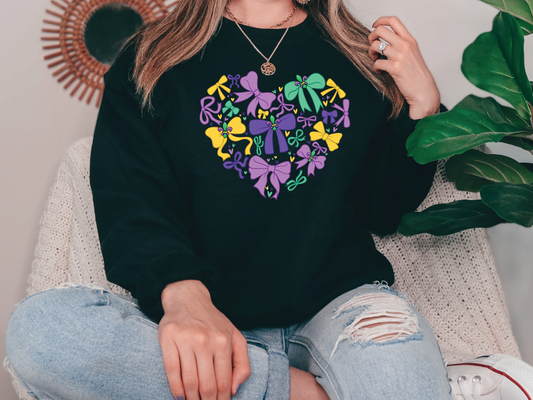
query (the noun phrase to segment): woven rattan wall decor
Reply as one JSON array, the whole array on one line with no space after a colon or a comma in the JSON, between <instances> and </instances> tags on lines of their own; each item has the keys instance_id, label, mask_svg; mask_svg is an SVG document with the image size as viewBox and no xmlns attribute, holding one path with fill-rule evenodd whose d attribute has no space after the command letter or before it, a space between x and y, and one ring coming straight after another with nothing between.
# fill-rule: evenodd
<instances>
[{"instance_id":1,"label":"woven rattan wall decor","mask_svg":"<svg viewBox=\"0 0 533 400\"><path fill-rule=\"evenodd\" d=\"M46 9L46 13L55 19L44 19L45 27L41 30L48 36L43 36L41 40L54 43L43 47L47 54L44 58L49 62L48 67L54 69L53 76L68 89L72 88L70 92L71 96L79 95L79 100L86 99L87 105L95 98L95 105L99 106L104 86L103 77L124 42L144 24L152 22L167 15L176 2L167 0L51 0L54 9Z\"/></svg>"}]
</instances>

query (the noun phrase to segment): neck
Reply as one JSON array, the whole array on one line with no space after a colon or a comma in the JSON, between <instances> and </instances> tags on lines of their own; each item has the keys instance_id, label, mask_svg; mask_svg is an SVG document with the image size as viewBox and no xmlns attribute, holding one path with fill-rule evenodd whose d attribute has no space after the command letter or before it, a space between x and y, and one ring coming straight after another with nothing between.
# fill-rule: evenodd
<instances>
[{"instance_id":1,"label":"neck","mask_svg":"<svg viewBox=\"0 0 533 400\"><path fill-rule=\"evenodd\" d=\"M230 0L227 5L235 17L240 20L245 22L251 26L259 28L268 28L281 22L289 16L294 7L293 0ZM306 15L302 10L298 8L293 18L277 28L284 29L290 24L292 26L296 25L304 20ZM226 17L231 18L228 14Z\"/></svg>"}]
</instances>

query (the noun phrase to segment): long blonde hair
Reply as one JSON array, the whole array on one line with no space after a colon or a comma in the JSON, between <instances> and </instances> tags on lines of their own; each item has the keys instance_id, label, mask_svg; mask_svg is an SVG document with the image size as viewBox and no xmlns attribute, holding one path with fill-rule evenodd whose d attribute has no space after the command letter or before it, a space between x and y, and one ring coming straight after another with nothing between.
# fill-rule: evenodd
<instances>
[{"instance_id":1,"label":"long blonde hair","mask_svg":"<svg viewBox=\"0 0 533 400\"><path fill-rule=\"evenodd\" d=\"M151 108L151 95L161 75L172 67L191 58L203 49L209 40L216 32L222 20L227 0L179 0L173 11L161 20L145 27L136 37L137 52L133 74L138 94L141 98L143 107ZM389 99L392 105L392 111L388 119L397 117L401 111L405 100L393 79L388 73L377 74L372 69L374 62L368 54L368 36L371 32L350 13L342 0L311 0L305 8L308 14L317 24L326 38L353 63L356 68L372 83L376 90Z\"/></svg>"}]
</instances>

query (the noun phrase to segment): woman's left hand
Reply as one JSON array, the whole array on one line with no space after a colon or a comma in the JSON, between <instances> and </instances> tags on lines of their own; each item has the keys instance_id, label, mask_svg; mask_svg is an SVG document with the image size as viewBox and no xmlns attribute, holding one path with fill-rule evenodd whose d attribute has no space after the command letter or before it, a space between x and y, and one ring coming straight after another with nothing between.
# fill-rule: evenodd
<instances>
[{"instance_id":1,"label":"woman's left hand","mask_svg":"<svg viewBox=\"0 0 533 400\"><path fill-rule=\"evenodd\" d=\"M440 94L433 77L426 65L415 40L396 16L391 17L381 17L372 25L377 28L369 36L370 47L369 52L371 58L375 61L373 70L380 75L382 71L388 72L395 81L410 107L409 118L417 120L436 113L440 106ZM378 59L378 54L382 54L378 48L380 42L379 37L391 44L382 51L388 59ZM386 26L390 26L394 31L389 30Z\"/></svg>"}]
</instances>

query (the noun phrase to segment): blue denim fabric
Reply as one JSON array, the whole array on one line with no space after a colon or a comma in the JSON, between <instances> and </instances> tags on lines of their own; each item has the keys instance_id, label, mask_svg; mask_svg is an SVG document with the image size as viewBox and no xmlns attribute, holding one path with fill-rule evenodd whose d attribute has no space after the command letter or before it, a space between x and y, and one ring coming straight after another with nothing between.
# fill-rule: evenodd
<instances>
[{"instance_id":1,"label":"blue denim fabric","mask_svg":"<svg viewBox=\"0 0 533 400\"><path fill-rule=\"evenodd\" d=\"M378 343L371 340L363 342L350 339L340 341L332 356L332 352L341 332L357 317L366 310L366 306L356 307L343 312L337 317L333 316L338 307L354 297L374 292L386 292L393 296L402 297L388 286L378 285L365 285L339 296L308 321L299 325L289 333L287 353L291 366L310 372L317 377L317 381L325 390L331 400L403 400L451 400L451 388L448 382L447 373L437 341L429 324L416 308L405 301L409 314L416 317L419 326L416 332L394 340Z\"/></svg>"},{"instance_id":2,"label":"blue denim fabric","mask_svg":"<svg viewBox=\"0 0 533 400\"><path fill-rule=\"evenodd\" d=\"M9 360L30 394L39 399L91 400L122 399L172 399L163 363L158 336L158 325L149 320L139 309L135 300L129 297L116 295L104 290L84 287L72 287L64 289L53 289L35 294L22 301L12 314L7 333L6 346ZM364 293L385 291L394 296L399 295L386 286L366 285L339 296L308 321L282 328L260 328L241 332L248 342L248 351L252 373L241 388L235 400L288 400L290 395L289 365L305 370L315 375L331 400L372 399L447 400L451 398L445 367L435 338L428 324L419 312L410 306L410 313L418 319L419 331L388 342L359 341L348 338L338 341L340 334L367 306L355 307L336 315L335 311L345 302Z\"/></svg>"}]
</instances>

